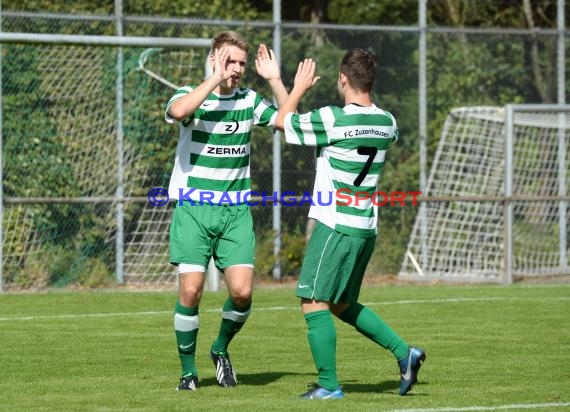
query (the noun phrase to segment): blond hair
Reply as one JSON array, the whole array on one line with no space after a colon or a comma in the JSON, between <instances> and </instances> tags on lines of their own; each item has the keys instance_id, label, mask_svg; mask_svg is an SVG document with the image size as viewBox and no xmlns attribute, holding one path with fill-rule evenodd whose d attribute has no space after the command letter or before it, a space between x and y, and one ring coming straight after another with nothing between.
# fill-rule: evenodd
<instances>
[{"instance_id":1,"label":"blond hair","mask_svg":"<svg viewBox=\"0 0 570 412\"><path fill-rule=\"evenodd\" d=\"M217 49L222 47L224 45L228 45L235 46L247 53L249 50L249 45L243 37L236 32L232 31L219 32L213 39L212 44L212 52Z\"/></svg>"}]
</instances>

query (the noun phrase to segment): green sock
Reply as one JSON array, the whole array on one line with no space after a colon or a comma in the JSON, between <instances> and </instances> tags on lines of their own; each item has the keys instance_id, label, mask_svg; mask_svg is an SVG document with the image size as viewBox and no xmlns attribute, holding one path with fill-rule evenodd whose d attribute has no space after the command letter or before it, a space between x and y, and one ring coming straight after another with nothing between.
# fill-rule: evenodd
<instances>
[{"instance_id":1,"label":"green sock","mask_svg":"<svg viewBox=\"0 0 570 412\"><path fill-rule=\"evenodd\" d=\"M327 310L321 310L305 314L304 317L308 326L307 338L310 346L314 362L318 372L318 384L325 389L332 391L336 390L339 385L336 372L336 331L331 312Z\"/></svg>"},{"instance_id":2,"label":"green sock","mask_svg":"<svg viewBox=\"0 0 570 412\"><path fill-rule=\"evenodd\" d=\"M249 316L251 309L251 303L245 307L238 307L228 298L225 303L222 312L222 319L218 336L217 337L212 346L211 350L215 352L227 352L229 344L233 338L241 329Z\"/></svg>"},{"instance_id":3,"label":"green sock","mask_svg":"<svg viewBox=\"0 0 570 412\"><path fill-rule=\"evenodd\" d=\"M174 317L174 326L177 344L178 352L180 358L182 369L182 376L189 374L198 376L195 360L196 346L199 324L198 307L185 307L177 301L176 303Z\"/></svg>"},{"instance_id":4,"label":"green sock","mask_svg":"<svg viewBox=\"0 0 570 412\"><path fill-rule=\"evenodd\" d=\"M386 349L390 350L398 360L405 358L408 353L409 345L387 324L373 311L359 303L352 303L338 318L355 327L357 331L381 346Z\"/></svg>"}]
</instances>

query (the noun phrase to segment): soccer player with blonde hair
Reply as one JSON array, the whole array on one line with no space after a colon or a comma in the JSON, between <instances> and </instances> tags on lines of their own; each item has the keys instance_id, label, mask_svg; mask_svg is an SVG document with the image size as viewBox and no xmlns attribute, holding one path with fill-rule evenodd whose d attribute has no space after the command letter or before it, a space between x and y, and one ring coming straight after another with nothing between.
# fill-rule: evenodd
<instances>
[{"instance_id":1,"label":"soccer player with blonde hair","mask_svg":"<svg viewBox=\"0 0 570 412\"><path fill-rule=\"evenodd\" d=\"M198 86L185 86L177 90L167 104L165 118L170 123L178 122L180 133L169 189L169 198L178 199L170 227L170 262L177 266L179 277L179 291L174 314L174 327L182 371L177 390L196 390L198 386L198 372L195 359L199 325L199 306L204 286L206 269L211 258L224 275L229 295L222 309L222 318L219 332L210 349L210 356L216 368L216 380L221 387L234 387L238 382L228 351L228 345L243 326L251 312L255 247L255 238L251 213L246 201L251 190L250 173L250 137L253 124L272 128L277 114L276 107L252 90L239 86L246 69L249 45L236 31L221 32L214 37L209 62L214 72ZM267 80L279 105L287 98L287 92L281 80L279 66L272 51L261 43L255 61L257 73Z\"/></svg>"}]
</instances>

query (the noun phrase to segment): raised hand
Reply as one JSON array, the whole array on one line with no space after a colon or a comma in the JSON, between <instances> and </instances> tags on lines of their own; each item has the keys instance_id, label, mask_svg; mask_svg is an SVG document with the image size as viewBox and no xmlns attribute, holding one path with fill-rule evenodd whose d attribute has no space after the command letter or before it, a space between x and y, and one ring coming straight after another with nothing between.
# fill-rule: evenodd
<instances>
[{"instance_id":1,"label":"raised hand","mask_svg":"<svg viewBox=\"0 0 570 412\"><path fill-rule=\"evenodd\" d=\"M315 76L316 64L312 59L304 59L298 66L297 72L294 79L294 85L289 95L285 101L280 107L275 122L275 127L279 130L284 130L284 125L285 117L290 113L295 113L300 100L306 91L316 84L316 83L320 78L320 76Z\"/></svg>"},{"instance_id":2,"label":"raised hand","mask_svg":"<svg viewBox=\"0 0 570 412\"><path fill-rule=\"evenodd\" d=\"M300 90L304 92L308 90L315 85L320 78L320 76L315 76L316 64L314 60L310 59L305 59L299 63L296 75L294 81L294 88Z\"/></svg>"},{"instance_id":3,"label":"raised hand","mask_svg":"<svg viewBox=\"0 0 570 412\"><path fill-rule=\"evenodd\" d=\"M275 57L273 50L267 48L266 44L260 44L259 46L257 55L255 59L255 66L258 74L262 77L267 80L280 79L280 68Z\"/></svg>"},{"instance_id":4,"label":"raised hand","mask_svg":"<svg viewBox=\"0 0 570 412\"><path fill-rule=\"evenodd\" d=\"M214 50L214 75L219 76L220 81L226 80L232 76L232 72L228 64L228 62L230 55L229 49L226 47L222 47Z\"/></svg>"}]
</instances>

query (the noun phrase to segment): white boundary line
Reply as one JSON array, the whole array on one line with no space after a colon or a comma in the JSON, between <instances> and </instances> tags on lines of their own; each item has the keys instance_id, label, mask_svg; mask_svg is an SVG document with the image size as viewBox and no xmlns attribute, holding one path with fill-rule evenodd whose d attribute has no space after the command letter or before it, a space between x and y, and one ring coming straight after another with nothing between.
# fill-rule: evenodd
<instances>
[{"instance_id":1,"label":"white boundary line","mask_svg":"<svg viewBox=\"0 0 570 412\"><path fill-rule=\"evenodd\" d=\"M417 409L400 409L392 410L392 412L456 412L479 411L493 411L497 410L522 409L552 408L570 407L570 402L561 402L557 403L548 403L526 404L511 404L492 406L483 406L461 407L449 407Z\"/></svg>"},{"instance_id":2,"label":"white boundary line","mask_svg":"<svg viewBox=\"0 0 570 412\"><path fill-rule=\"evenodd\" d=\"M363 305L368 306L382 306L393 305L416 304L447 303L461 303L480 302L497 301L520 300L546 300L550 301L565 300L570 300L570 296L566 297L531 297L527 298L515 297L493 297L471 298L424 299L412 300L402 300L387 302L364 302ZM80 314L45 315L27 316L0 317L0 321L18 321L37 320L60 319L68 319L98 317L144 316L153 315L175 314L173 309L168 311L153 311L131 312L92 313ZM270 311L293 310L299 310L299 306L277 306L273 307L255 307L256 311L261 310ZM203 309L202 312L210 313L215 312L221 312L221 309Z\"/></svg>"}]
</instances>

